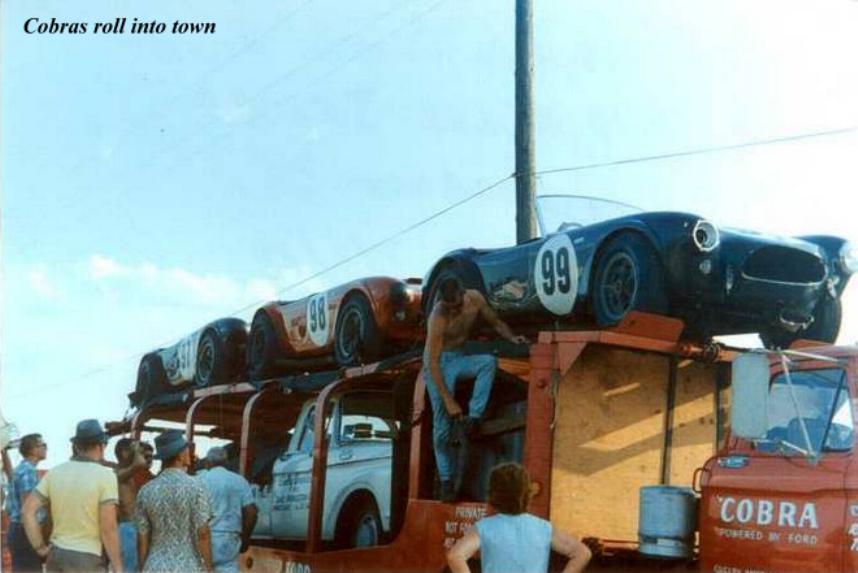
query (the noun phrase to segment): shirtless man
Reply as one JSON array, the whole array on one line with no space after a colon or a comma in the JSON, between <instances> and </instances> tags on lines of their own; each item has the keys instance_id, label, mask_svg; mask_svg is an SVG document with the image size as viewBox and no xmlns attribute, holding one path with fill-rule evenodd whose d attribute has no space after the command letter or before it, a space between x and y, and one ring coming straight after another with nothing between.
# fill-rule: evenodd
<instances>
[{"instance_id":1,"label":"shirtless man","mask_svg":"<svg viewBox=\"0 0 858 573\"><path fill-rule=\"evenodd\" d=\"M453 424L464 424L466 433L470 435L475 432L484 413L490 396L497 364L496 358L492 355L465 355L461 349L468 337L478 315L483 317L503 338L515 343L522 344L528 342L525 337L515 335L489 306L483 296L477 290L465 289L458 278L452 277L443 280L439 286L440 298L433 308L428 321L427 341L424 353L424 376L433 411L433 442L440 481L442 501L453 501L456 496L457 461ZM466 377L476 377L467 417L454 397L456 381Z\"/></svg>"},{"instance_id":2,"label":"shirtless man","mask_svg":"<svg viewBox=\"0 0 858 573\"><path fill-rule=\"evenodd\" d=\"M137 559L137 534L134 522L137 494L139 488L135 476L152 463L147 461L140 443L129 438L122 438L116 443L114 452L118 463L115 469L117 475L119 500L119 526L120 548L124 570L128 572L134 572L139 570Z\"/></svg>"}]
</instances>

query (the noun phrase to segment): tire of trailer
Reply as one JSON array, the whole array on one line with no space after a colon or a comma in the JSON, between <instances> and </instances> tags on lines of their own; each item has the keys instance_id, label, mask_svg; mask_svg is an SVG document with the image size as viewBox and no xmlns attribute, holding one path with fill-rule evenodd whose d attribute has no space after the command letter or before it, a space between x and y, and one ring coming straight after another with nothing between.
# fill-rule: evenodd
<instances>
[{"instance_id":1,"label":"tire of trailer","mask_svg":"<svg viewBox=\"0 0 858 573\"><path fill-rule=\"evenodd\" d=\"M354 293L347 298L340 308L337 317L334 340L334 353L337 364L341 367L356 366L377 361L381 356L384 341L379 331L371 305L368 299L362 293Z\"/></svg>"},{"instance_id":2,"label":"tire of trailer","mask_svg":"<svg viewBox=\"0 0 858 573\"><path fill-rule=\"evenodd\" d=\"M229 379L228 372L228 362L224 342L214 329L209 328L202 335L198 344L194 378L194 384L198 387L204 387L228 383Z\"/></svg>"},{"instance_id":3,"label":"tire of trailer","mask_svg":"<svg viewBox=\"0 0 858 573\"><path fill-rule=\"evenodd\" d=\"M151 353L144 356L139 364L136 388L137 399L140 406L144 405L155 396L169 389L166 373L160 356L154 353Z\"/></svg>"},{"instance_id":4,"label":"tire of trailer","mask_svg":"<svg viewBox=\"0 0 858 573\"><path fill-rule=\"evenodd\" d=\"M340 549L375 546L382 543L383 530L377 505L372 495L366 492L361 492L353 495L343 506L338 517L335 534L335 546Z\"/></svg>"},{"instance_id":5,"label":"tire of trailer","mask_svg":"<svg viewBox=\"0 0 858 573\"><path fill-rule=\"evenodd\" d=\"M268 378L276 375L276 363L279 353L279 340L271 320L267 313L261 310L254 315L251 326L247 348L247 374L250 379L257 380Z\"/></svg>"},{"instance_id":6,"label":"tire of trailer","mask_svg":"<svg viewBox=\"0 0 858 573\"><path fill-rule=\"evenodd\" d=\"M648 239L637 233L629 232L618 235L610 240L600 249L593 279L591 294L594 319L598 326L604 327L618 324L631 310L637 310L662 314L667 313L669 307L663 268L656 251Z\"/></svg>"},{"instance_id":7,"label":"tire of trailer","mask_svg":"<svg viewBox=\"0 0 858 573\"><path fill-rule=\"evenodd\" d=\"M429 294L422 299L424 316L427 321L440 295L438 291L440 285L448 278L454 277L459 279L465 289L473 289L477 290L485 295L481 279L477 270L472 268L468 269L466 265L456 260L452 260L443 264L435 274L434 278L428 286L428 288L424 288L424 292Z\"/></svg>"}]
</instances>

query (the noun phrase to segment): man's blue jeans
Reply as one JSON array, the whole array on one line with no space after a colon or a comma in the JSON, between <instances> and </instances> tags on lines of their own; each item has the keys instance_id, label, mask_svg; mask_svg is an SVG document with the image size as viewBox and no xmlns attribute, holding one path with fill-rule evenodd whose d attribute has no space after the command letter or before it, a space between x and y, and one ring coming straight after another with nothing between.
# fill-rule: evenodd
<instances>
[{"instance_id":1,"label":"man's blue jeans","mask_svg":"<svg viewBox=\"0 0 858 573\"><path fill-rule=\"evenodd\" d=\"M241 545L241 538L240 534L232 532L221 532L213 531L211 535L212 557L214 570L218 573L239 573L238 559Z\"/></svg>"},{"instance_id":2,"label":"man's blue jeans","mask_svg":"<svg viewBox=\"0 0 858 573\"><path fill-rule=\"evenodd\" d=\"M497 366L497 359L492 355L481 354L475 355L466 355L460 351L444 351L440 357L440 366L445 386L450 394L454 396L457 379L475 377L475 383L467 414L469 418L481 419L488 403ZM448 415L427 363L424 369L424 377L432 406L433 416L433 442L439 477L441 481L451 481L458 475L456 448L450 443L453 429L452 421Z\"/></svg>"},{"instance_id":3,"label":"man's blue jeans","mask_svg":"<svg viewBox=\"0 0 858 573\"><path fill-rule=\"evenodd\" d=\"M124 571L131 573L139 571L138 563L137 542L137 530L133 521L123 521L118 524L121 557Z\"/></svg>"}]
</instances>

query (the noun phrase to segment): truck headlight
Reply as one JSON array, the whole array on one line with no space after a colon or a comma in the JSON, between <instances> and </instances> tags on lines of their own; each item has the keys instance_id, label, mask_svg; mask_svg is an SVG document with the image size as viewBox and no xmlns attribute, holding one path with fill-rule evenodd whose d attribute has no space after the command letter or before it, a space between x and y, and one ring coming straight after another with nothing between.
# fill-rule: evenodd
<instances>
[{"instance_id":1,"label":"truck headlight","mask_svg":"<svg viewBox=\"0 0 858 573\"><path fill-rule=\"evenodd\" d=\"M711 252L720 245L720 236L717 227L711 222L701 219L695 225L692 232L692 236L695 246L702 252Z\"/></svg>"},{"instance_id":2,"label":"truck headlight","mask_svg":"<svg viewBox=\"0 0 858 573\"><path fill-rule=\"evenodd\" d=\"M846 242L841 248L839 255L842 266L850 273L858 272L858 246L850 242Z\"/></svg>"}]
</instances>

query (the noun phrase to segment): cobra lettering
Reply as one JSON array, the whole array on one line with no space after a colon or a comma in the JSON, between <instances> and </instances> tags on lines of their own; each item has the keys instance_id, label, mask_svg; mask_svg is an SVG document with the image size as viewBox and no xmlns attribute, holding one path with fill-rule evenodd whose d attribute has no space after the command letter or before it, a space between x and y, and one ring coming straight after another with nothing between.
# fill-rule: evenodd
<instances>
[{"instance_id":1,"label":"cobra lettering","mask_svg":"<svg viewBox=\"0 0 858 573\"><path fill-rule=\"evenodd\" d=\"M790 501L773 502L772 500L743 498L738 499L728 496L721 499L720 518L723 523L738 523L742 524L771 525L775 524L779 527L806 528L817 529L819 528L815 503L798 504Z\"/></svg>"},{"instance_id":2,"label":"cobra lettering","mask_svg":"<svg viewBox=\"0 0 858 573\"><path fill-rule=\"evenodd\" d=\"M311 573L311 569L310 565L289 561L285 563L284 573Z\"/></svg>"}]
</instances>

